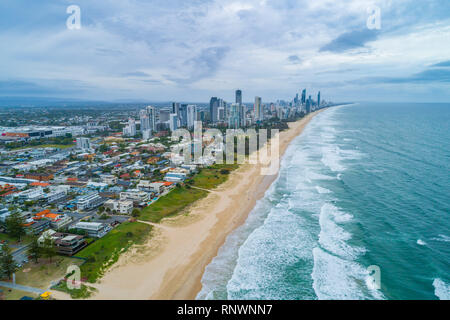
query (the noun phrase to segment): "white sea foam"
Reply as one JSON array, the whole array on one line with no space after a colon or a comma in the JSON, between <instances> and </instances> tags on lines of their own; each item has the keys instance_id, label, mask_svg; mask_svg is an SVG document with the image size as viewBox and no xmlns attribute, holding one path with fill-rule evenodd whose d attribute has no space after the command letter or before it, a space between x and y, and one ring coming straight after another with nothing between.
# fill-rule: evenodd
<instances>
[{"instance_id":1,"label":"white sea foam","mask_svg":"<svg viewBox=\"0 0 450 320\"><path fill-rule=\"evenodd\" d=\"M299 215L293 214L284 208L273 208L263 225L253 232L239 249L239 256L233 275L227 285L228 298L233 299L288 299L292 288L281 285L285 275L285 269L296 264L299 260L303 261L312 260L311 252L313 241L309 233L301 226L305 223Z\"/></svg>"},{"instance_id":2,"label":"white sea foam","mask_svg":"<svg viewBox=\"0 0 450 320\"><path fill-rule=\"evenodd\" d=\"M425 246L426 244L426 242L420 239L418 239L417 242L417 244L421 246Z\"/></svg>"},{"instance_id":3,"label":"white sea foam","mask_svg":"<svg viewBox=\"0 0 450 320\"><path fill-rule=\"evenodd\" d=\"M440 234L439 237L432 238L431 240L442 242L450 242L450 237L442 234Z\"/></svg>"},{"instance_id":4,"label":"white sea foam","mask_svg":"<svg viewBox=\"0 0 450 320\"><path fill-rule=\"evenodd\" d=\"M322 158L321 160L324 165L328 167L331 171L336 172L340 172L346 170L345 166L341 164L341 160L339 147L335 146L324 146L326 147L322 147Z\"/></svg>"},{"instance_id":5,"label":"white sea foam","mask_svg":"<svg viewBox=\"0 0 450 320\"><path fill-rule=\"evenodd\" d=\"M435 289L435 295L441 300L450 300L450 285L446 283L442 280L438 278L437 278L433 280L433 285Z\"/></svg>"},{"instance_id":6,"label":"white sea foam","mask_svg":"<svg viewBox=\"0 0 450 320\"><path fill-rule=\"evenodd\" d=\"M328 189L318 186L315 187L318 193L323 194L327 194L332 193L332 191Z\"/></svg>"},{"instance_id":7,"label":"white sea foam","mask_svg":"<svg viewBox=\"0 0 450 320\"><path fill-rule=\"evenodd\" d=\"M333 205L328 203L327 203L322 206L319 219L319 222L321 230L319 236L319 242L323 248L334 254L346 259L355 260L360 254L365 252L365 248L353 247L345 242L351 239L351 234L344 229L340 224L351 221L352 215L343 212Z\"/></svg>"},{"instance_id":8,"label":"white sea foam","mask_svg":"<svg viewBox=\"0 0 450 320\"><path fill-rule=\"evenodd\" d=\"M367 270L359 264L353 261L349 261L335 256L317 247L313 249L314 263L313 271L311 275L313 279L313 287L317 296L321 300L344 300L379 299L383 299L383 295L377 290L367 286L366 281L369 274Z\"/></svg>"}]
</instances>

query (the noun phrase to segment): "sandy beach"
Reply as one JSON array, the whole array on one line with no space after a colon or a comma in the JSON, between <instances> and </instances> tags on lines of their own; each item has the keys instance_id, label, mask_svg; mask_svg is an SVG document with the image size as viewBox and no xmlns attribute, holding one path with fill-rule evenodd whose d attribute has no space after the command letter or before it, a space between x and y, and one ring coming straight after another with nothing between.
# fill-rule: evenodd
<instances>
[{"instance_id":1,"label":"sandy beach","mask_svg":"<svg viewBox=\"0 0 450 320\"><path fill-rule=\"evenodd\" d=\"M91 299L194 299L201 288L201 278L205 268L217 254L228 234L243 223L255 205L257 200L263 197L265 192L278 175L264 176L260 174L261 165L244 164L237 170L230 174L229 180L210 193L206 198L198 201L185 212L174 218L166 219L160 224L155 225L152 237L145 245L139 246L121 256L116 265L106 273L99 283L94 285L99 291ZM289 123L290 129L280 133L280 156L282 156L291 141L300 134L317 111L294 123Z\"/></svg>"}]
</instances>

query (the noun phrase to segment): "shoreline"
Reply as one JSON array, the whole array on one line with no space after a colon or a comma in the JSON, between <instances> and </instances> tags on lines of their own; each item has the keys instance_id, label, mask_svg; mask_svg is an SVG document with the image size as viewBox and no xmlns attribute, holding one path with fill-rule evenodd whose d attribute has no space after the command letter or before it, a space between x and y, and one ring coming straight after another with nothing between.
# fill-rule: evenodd
<instances>
[{"instance_id":1,"label":"shoreline","mask_svg":"<svg viewBox=\"0 0 450 320\"><path fill-rule=\"evenodd\" d=\"M231 173L229 178L226 182L210 192L207 197L198 201L185 211L173 218L164 219L160 224L154 225L156 234L151 237L145 245L141 246L142 252L138 249L125 253L119 260L103 277L98 284L88 284L94 287L99 291L90 299L170 299L191 300L195 299L202 286L201 281L205 268L217 254L229 234L244 223L258 200L262 198L269 187L277 179L279 172L279 167L275 175L269 176L260 175L261 165L244 164ZM280 133L279 142L280 161L291 141L301 133L312 118L325 109L321 109L306 116L298 121L289 123L289 129Z\"/></svg>"}]
</instances>

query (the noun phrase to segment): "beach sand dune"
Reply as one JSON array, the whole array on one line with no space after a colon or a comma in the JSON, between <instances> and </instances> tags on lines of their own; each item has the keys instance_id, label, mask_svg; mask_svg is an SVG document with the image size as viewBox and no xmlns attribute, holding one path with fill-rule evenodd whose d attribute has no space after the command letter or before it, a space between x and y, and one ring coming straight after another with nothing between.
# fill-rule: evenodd
<instances>
[{"instance_id":1,"label":"beach sand dune","mask_svg":"<svg viewBox=\"0 0 450 320\"><path fill-rule=\"evenodd\" d=\"M148 243L133 249L121 256L117 264L105 274L99 283L94 285L99 291L91 299L194 299L201 288L201 278L206 267L217 254L218 250L223 244L228 234L243 223L255 205L257 200L263 197L265 192L278 175L264 176L260 174L260 165L243 164L229 176L229 180L210 193L207 197L195 203L183 213L174 218L166 219L159 225L155 225L154 233ZM280 157L284 153L291 140L299 135L317 111L296 122L289 124L290 129L280 133Z\"/></svg>"}]
</instances>

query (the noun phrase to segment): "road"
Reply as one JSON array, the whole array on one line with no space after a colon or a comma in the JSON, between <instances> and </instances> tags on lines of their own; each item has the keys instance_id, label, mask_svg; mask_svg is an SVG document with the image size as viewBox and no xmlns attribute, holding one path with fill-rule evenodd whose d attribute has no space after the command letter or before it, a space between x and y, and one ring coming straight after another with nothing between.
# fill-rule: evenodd
<instances>
[{"instance_id":1,"label":"road","mask_svg":"<svg viewBox=\"0 0 450 320\"><path fill-rule=\"evenodd\" d=\"M28 256L27 254L29 247L30 249L30 244L28 244L21 247L12 253L12 255L14 259L17 264L23 264L23 262L24 260L28 260Z\"/></svg>"}]
</instances>

